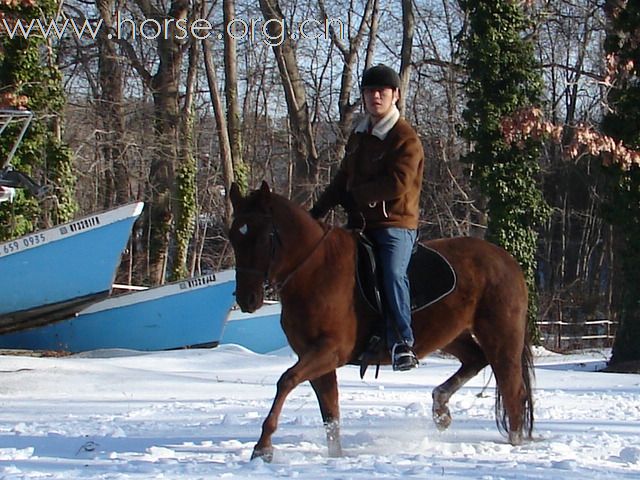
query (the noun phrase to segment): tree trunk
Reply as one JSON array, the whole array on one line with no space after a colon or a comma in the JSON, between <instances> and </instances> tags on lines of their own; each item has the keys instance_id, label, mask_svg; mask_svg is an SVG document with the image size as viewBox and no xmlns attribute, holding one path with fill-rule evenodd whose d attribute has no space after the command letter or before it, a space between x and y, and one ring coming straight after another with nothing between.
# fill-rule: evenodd
<instances>
[{"instance_id":1,"label":"tree trunk","mask_svg":"<svg viewBox=\"0 0 640 480\"><path fill-rule=\"evenodd\" d=\"M275 54L286 99L291 134L293 138L293 156L292 199L299 204L308 204L312 198L313 187L317 184L318 170L318 156L313 135L304 85L298 67L294 47L288 33L283 30L284 18L277 0L259 0L260 6L264 17L268 24L268 32L273 41L272 47Z\"/></svg>"},{"instance_id":2,"label":"tree trunk","mask_svg":"<svg viewBox=\"0 0 640 480\"><path fill-rule=\"evenodd\" d=\"M242 132L242 124L238 101L237 76L237 61L236 40L232 35L224 34L224 41L225 94L227 113L227 127L235 180L243 189L247 187L247 174L246 167L243 161ZM235 0L223 0L223 25L229 25L235 17Z\"/></svg>"},{"instance_id":3,"label":"tree trunk","mask_svg":"<svg viewBox=\"0 0 640 480\"><path fill-rule=\"evenodd\" d=\"M113 26L113 13L115 6L114 0L97 0L96 4L100 15L106 28L100 29L98 37L98 80L100 89L96 109L102 130L97 135L104 164L103 196L99 200L105 208L120 205L133 200L125 145L124 141L125 131L123 108L123 75L121 61L117 51L117 44L107 33ZM123 254L121 262L115 278L116 283L131 284L140 280L133 277L135 258L135 252L142 250L133 245L134 240L133 235L129 242L129 246Z\"/></svg>"},{"instance_id":4,"label":"tree trunk","mask_svg":"<svg viewBox=\"0 0 640 480\"><path fill-rule=\"evenodd\" d=\"M176 196L175 216L176 220L175 233L175 252L173 256L172 281L187 277L190 273L187 263L190 243L193 238L197 216L197 192L196 181L197 167L194 152L196 142L194 128L194 110L193 103L195 91L197 87L197 79L199 56L199 46L197 41L193 38L189 50L189 61L185 94L180 121L179 152L179 159L178 174L176 180Z\"/></svg>"},{"instance_id":5,"label":"tree trunk","mask_svg":"<svg viewBox=\"0 0 640 480\"><path fill-rule=\"evenodd\" d=\"M398 107L402 116L405 116L406 96L407 96L411 71L411 56L412 52L415 21L413 13L412 0L402 0L402 12L403 28L401 54L400 76L401 84L401 95L398 103Z\"/></svg>"},{"instance_id":6,"label":"tree trunk","mask_svg":"<svg viewBox=\"0 0 640 480\"><path fill-rule=\"evenodd\" d=\"M373 60L375 53L376 40L378 36L379 22L379 0L373 0L368 41L365 56L365 69L366 69L372 66Z\"/></svg>"},{"instance_id":7,"label":"tree trunk","mask_svg":"<svg viewBox=\"0 0 640 480\"><path fill-rule=\"evenodd\" d=\"M220 146L220 150L225 188L227 193L230 191L231 182L234 182L234 173L230 142L224 112L224 108L217 84L217 76L210 46L205 39L202 43L204 55L204 60L210 96L216 122L216 128ZM228 194L225 197L225 222L228 227L230 225L232 208Z\"/></svg>"},{"instance_id":8,"label":"tree trunk","mask_svg":"<svg viewBox=\"0 0 640 480\"><path fill-rule=\"evenodd\" d=\"M182 55L181 44L176 40L175 22L170 24L168 39L158 36L158 70L151 80L151 87L154 99L155 131L158 146L152 161L150 172L150 190L149 195L150 205L148 210L149 272L151 282L156 285L164 283L169 262L169 248L174 218L172 200L175 177L174 171L178 155L180 111L179 106L179 86ZM167 17L177 19L186 17L189 5L187 0L173 0ZM141 3L147 3L142 0L137 0Z\"/></svg>"},{"instance_id":9,"label":"tree trunk","mask_svg":"<svg viewBox=\"0 0 640 480\"><path fill-rule=\"evenodd\" d=\"M640 254L637 249L640 242L640 166L632 165L626 171L619 166L608 167L613 181L608 207L610 220L613 224L616 237L615 249L616 271L623 273L616 283L618 300L619 324L613 348L611 362L614 368L623 367L626 362L640 362L640 269ZM617 140L623 141L626 146L640 150L640 115L637 108L637 100L640 96L640 52L637 45L637 33L640 29L640 7L637 2L627 2L608 0L604 5L609 22L605 48L616 67L614 71L616 88L610 90L607 99L608 112L603 120L603 130Z\"/></svg>"},{"instance_id":10,"label":"tree trunk","mask_svg":"<svg viewBox=\"0 0 640 480\"><path fill-rule=\"evenodd\" d=\"M131 201L132 197L129 175L123 139L125 131L123 109L123 75L116 44L114 40L110 38L108 32L113 26L113 18L114 0L97 0L96 4L105 27L100 29L98 39L98 75L100 90L97 107L102 124L102 131L98 136L105 165L105 173L103 205L107 208Z\"/></svg>"}]
</instances>

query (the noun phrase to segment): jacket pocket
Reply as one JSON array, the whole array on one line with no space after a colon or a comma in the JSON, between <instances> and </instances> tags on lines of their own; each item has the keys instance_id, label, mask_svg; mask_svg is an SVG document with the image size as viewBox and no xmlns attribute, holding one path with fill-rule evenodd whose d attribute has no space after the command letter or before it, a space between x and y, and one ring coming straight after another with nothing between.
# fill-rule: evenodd
<instances>
[{"instance_id":1,"label":"jacket pocket","mask_svg":"<svg viewBox=\"0 0 640 480\"><path fill-rule=\"evenodd\" d=\"M373 202L367 205L367 207L363 213L368 223L374 223L381 222L385 220L389 219L389 214L387 210L387 206L385 201L381 201L377 202Z\"/></svg>"}]
</instances>

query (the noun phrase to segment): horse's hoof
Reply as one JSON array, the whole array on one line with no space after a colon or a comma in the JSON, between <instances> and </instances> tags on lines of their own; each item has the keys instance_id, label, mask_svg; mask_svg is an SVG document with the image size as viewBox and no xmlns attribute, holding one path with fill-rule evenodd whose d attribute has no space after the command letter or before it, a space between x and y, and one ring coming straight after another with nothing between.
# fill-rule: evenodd
<instances>
[{"instance_id":1,"label":"horse's hoof","mask_svg":"<svg viewBox=\"0 0 640 480\"><path fill-rule=\"evenodd\" d=\"M273 459L274 451L273 447L259 448L255 447L252 453L251 460L258 458L262 459L265 463L271 463Z\"/></svg>"},{"instance_id":2,"label":"horse's hoof","mask_svg":"<svg viewBox=\"0 0 640 480\"><path fill-rule=\"evenodd\" d=\"M513 446L517 446L522 445L523 441L523 436L521 432L509 432L508 436L508 440L511 445Z\"/></svg>"},{"instance_id":3,"label":"horse's hoof","mask_svg":"<svg viewBox=\"0 0 640 480\"><path fill-rule=\"evenodd\" d=\"M334 446L330 445L328 449L328 454L330 458L338 458L343 456L343 454L342 449L340 445Z\"/></svg>"},{"instance_id":4,"label":"horse's hoof","mask_svg":"<svg viewBox=\"0 0 640 480\"><path fill-rule=\"evenodd\" d=\"M438 413L434 411L433 414L433 420L438 430L441 431L448 429L452 422L452 419L449 413L447 412Z\"/></svg>"}]
</instances>

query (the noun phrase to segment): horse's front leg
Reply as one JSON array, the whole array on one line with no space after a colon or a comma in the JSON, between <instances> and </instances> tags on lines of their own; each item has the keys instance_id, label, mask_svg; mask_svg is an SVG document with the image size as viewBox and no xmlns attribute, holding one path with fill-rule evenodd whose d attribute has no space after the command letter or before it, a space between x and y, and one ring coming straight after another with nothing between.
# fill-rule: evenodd
<instances>
[{"instance_id":1,"label":"horse's front leg","mask_svg":"<svg viewBox=\"0 0 640 480\"><path fill-rule=\"evenodd\" d=\"M252 453L252 459L259 457L268 462L272 460L273 456L272 435L276 431L280 414L287 396L296 386L305 381L318 378L336 369L339 363L335 348L327 345L332 342L322 342L316 348L300 357L297 363L283 374L278 381L276 395L269 413L263 423L261 435Z\"/></svg>"},{"instance_id":2,"label":"horse's front leg","mask_svg":"<svg viewBox=\"0 0 640 480\"><path fill-rule=\"evenodd\" d=\"M335 370L311 381L312 386L317 396L326 432L327 438L328 452L330 457L338 457L342 456L342 450L340 437L338 387Z\"/></svg>"}]
</instances>

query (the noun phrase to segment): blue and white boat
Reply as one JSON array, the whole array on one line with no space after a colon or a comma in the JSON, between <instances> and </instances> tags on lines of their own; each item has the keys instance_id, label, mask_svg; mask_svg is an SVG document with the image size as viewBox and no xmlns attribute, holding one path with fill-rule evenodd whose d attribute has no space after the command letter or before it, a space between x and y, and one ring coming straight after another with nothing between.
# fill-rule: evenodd
<instances>
[{"instance_id":1,"label":"blue and white boat","mask_svg":"<svg viewBox=\"0 0 640 480\"><path fill-rule=\"evenodd\" d=\"M236 344L258 353L267 353L287 346L288 342L280 324L281 308L281 303L266 304L253 313L244 313L239 310L232 310L223 331L221 344Z\"/></svg>"},{"instance_id":2,"label":"blue and white boat","mask_svg":"<svg viewBox=\"0 0 640 480\"><path fill-rule=\"evenodd\" d=\"M75 317L48 325L23 331L0 335L0 348L61 351L73 353L102 349L129 349L145 351L153 351L192 347L213 347L219 343L224 323L235 300L235 272L230 270L111 297L96 303L79 312Z\"/></svg>"},{"instance_id":3,"label":"blue and white boat","mask_svg":"<svg viewBox=\"0 0 640 480\"><path fill-rule=\"evenodd\" d=\"M2 283L0 290L0 333L20 330L69 317L88 305L109 295L121 257L131 234L133 224L142 212L144 203L137 202L85 217L45 230L35 232L0 244L0 276Z\"/></svg>"}]
</instances>

